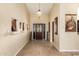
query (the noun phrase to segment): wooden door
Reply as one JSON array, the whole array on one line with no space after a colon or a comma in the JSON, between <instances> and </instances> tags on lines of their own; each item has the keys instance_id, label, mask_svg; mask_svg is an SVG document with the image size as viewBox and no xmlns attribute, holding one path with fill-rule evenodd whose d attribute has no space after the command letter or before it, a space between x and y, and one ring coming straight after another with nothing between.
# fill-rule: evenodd
<instances>
[{"instance_id":1,"label":"wooden door","mask_svg":"<svg viewBox=\"0 0 79 59\"><path fill-rule=\"evenodd\" d=\"M45 39L45 24L33 24L33 39L40 40Z\"/></svg>"}]
</instances>

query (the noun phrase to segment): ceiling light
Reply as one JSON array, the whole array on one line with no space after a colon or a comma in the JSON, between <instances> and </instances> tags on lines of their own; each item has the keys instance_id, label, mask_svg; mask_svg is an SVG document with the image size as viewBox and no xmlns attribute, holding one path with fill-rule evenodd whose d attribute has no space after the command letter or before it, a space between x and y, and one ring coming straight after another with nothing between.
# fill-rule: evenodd
<instances>
[{"instance_id":1,"label":"ceiling light","mask_svg":"<svg viewBox=\"0 0 79 59\"><path fill-rule=\"evenodd\" d=\"M37 12L37 15L40 16L42 15L42 11L41 13L40 8Z\"/></svg>"},{"instance_id":2,"label":"ceiling light","mask_svg":"<svg viewBox=\"0 0 79 59\"><path fill-rule=\"evenodd\" d=\"M40 9L40 2L39 4L39 8L37 12L37 14L39 17L43 14L42 13Z\"/></svg>"}]
</instances>

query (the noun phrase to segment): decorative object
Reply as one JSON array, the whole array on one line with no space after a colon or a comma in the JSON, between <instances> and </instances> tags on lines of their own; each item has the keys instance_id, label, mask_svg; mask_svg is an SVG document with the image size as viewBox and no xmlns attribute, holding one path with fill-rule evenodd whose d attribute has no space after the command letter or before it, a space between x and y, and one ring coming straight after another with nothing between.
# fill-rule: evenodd
<instances>
[{"instance_id":1,"label":"decorative object","mask_svg":"<svg viewBox=\"0 0 79 59\"><path fill-rule=\"evenodd\" d=\"M11 24L12 22L11 26L11 30L12 32L17 30L16 27L16 19L12 19L12 20Z\"/></svg>"},{"instance_id":2,"label":"decorative object","mask_svg":"<svg viewBox=\"0 0 79 59\"><path fill-rule=\"evenodd\" d=\"M65 27L65 31L68 32L75 32L76 30L76 14L67 14L65 15L66 19L65 17L65 24L66 22Z\"/></svg>"},{"instance_id":3,"label":"decorative object","mask_svg":"<svg viewBox=\"0 0 79 59\"><path fill-rule=\"evenodd\" d=\"M40 17L42 14L40 7L40 2L38 6L39 8L37 12L38 17Z\"/></svg>"},{"instance_id":4,"label":"decorative object","mask_svg":"<svg viewBox=\"0 0 79 59\"><path fill-rule=\"evenodd\" d=\"M56 17L54 21L54 28L56 29L54 29L56 36L58 33L58 17Z\"/></svg>"}]
</instances>

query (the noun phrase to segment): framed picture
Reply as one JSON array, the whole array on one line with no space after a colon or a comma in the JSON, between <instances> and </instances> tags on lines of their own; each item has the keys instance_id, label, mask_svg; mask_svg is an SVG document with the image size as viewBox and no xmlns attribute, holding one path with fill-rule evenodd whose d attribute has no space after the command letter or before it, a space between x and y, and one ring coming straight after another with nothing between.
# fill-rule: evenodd
<instances>
[{"instance_id":1,"label":"framed picture","mask_svg":"<svg viewBox=\"0 0 79 59\"><path fill-rule=\"evenodd\" d=\"M76 14L66 14L65 17L65 31L68 32L76 32Z\"/></svg>"},{"instance_id":2,"label":"framed picture","mask_svg":"<svg viewBox=\"0 0 79 59\"><path fill-rule=\"evenodd\" d=\"M19 26L20 24L19 28L21 29L22 27L22 23L20 21Z\"/></svg>"},{"instance_id":3,"label":"framed picture","mask_svg":"<svg viewBox=\"0 0 79 59\"><path fill-rule=\"evenodd\" d=\"M17 30L16 25L16 19L12 19L11 24L11 31L13 32Z\"/></svg>"},{"instance_id":4,"label":"framed picture","mask_svg":"<svg viewBox=\"0 0 79 59\"><path fill-rule=\"evenodd\" d=\"M48 22L48 32L50 32L50 22Z\"/></svg>"},{"instance_id":5,"label":"framed picture","mask_svg":"<svg viewBox=\"0 0 79 59\"><path fill-rule=\"evenodd\" d=\"M57 36L58 32L58 17L56 17L54 21L54 29L55 27L54 31Z\"/></svg>"},{"instance_id":6,"label":"framed picture","mask_svg":"<svg viewBox=\"0 0 79 59\"><path fill-rule=\"evenodd\" d=\"M24 32L24 21L22 24L22 29Z\"/></svg>"},{"instance_id":7,"label":"framed picture","mask_svg":"<svg viewBox=\"0 0 79 59\"><path fill-rule=\"evenodd\" d=\"M79 20L77 20L77 32L79 35Z\"/></svg>"}]
</instances>

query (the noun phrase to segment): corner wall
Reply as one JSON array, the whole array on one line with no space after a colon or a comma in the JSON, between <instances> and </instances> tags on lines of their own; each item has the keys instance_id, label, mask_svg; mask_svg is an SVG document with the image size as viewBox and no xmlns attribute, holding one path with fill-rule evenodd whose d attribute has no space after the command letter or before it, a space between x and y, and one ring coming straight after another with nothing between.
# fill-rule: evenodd
<instances>
[{"instance_id":1,"label":"corner wall","mask_svg":"<svg viewBox=\"0 0 79 59\"><path fill-rule=\"evenodd\" d=\"M55 47L59 50L59 35L60 31L59 30L59 26L60 14L60 4L56 3L54 3L52 9L51 8L50 19L50 42L52 42ZM56 19L54 18L58 17L58 35L55 35L54 33L54 42L51 40L53 40L52 35L52 22ZM56 29L55 28L55 30L56 30Z\"/></svg>"}]
</instances>

